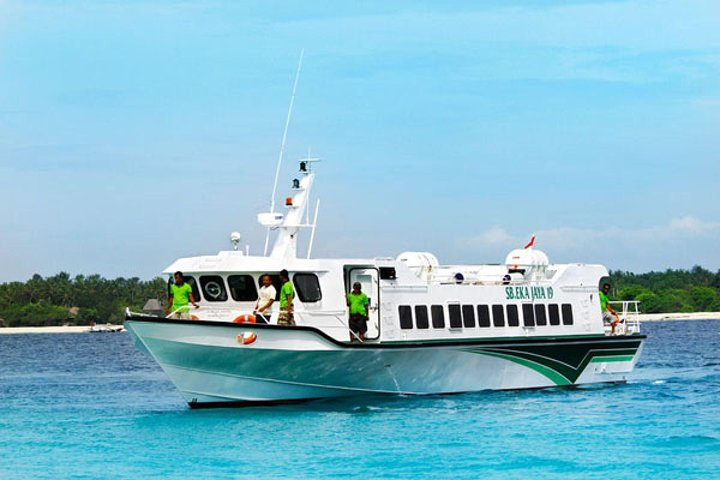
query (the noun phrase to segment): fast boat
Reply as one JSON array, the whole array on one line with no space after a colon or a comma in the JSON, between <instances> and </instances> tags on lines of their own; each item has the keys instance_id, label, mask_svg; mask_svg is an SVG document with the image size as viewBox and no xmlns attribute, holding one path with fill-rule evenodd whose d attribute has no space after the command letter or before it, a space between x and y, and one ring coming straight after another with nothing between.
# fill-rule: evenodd
<instances>
[{"instance_id":1,"label":"fast boat","mask_svg":"<svg viewBox=\"0 0 720 480\"><path fill-rule=\"evenodd\" d=\"M598 292L599 281L609 273L602 264L551 264L546 254L534 246L534 237L525 247L511 250L503 263L488 265L442 265L431 252L405 252L395 257L326 259L311 257L320 201L311 213L309 199L315 178L314 159L302 159L282 212L273 208L257 217L267 232L264 255L251 255L240 246L240 234L231 235L232 249L212 255L177 259L163 273L183 272L200 307L187 319L167 318L157 313L126 311L125 326L139 347L156 361L192 408L290 402L357 395L423 395L625 382L639 358L646 335L641 334L636 302L624 302L616 307L624 320L614 333L603 323ZM294 304L295 326L277 325L278 310L267 316L253 315L262 275L269 274L279 293L278 272L287 269L296 293ZM350 332L346 294L357 281L369 298L368 330L362 342ZM298 255L298 236L309 229L310 235L306 255ZM269 240L275 236L270 252Z\"/></svg>"}]
</instances>

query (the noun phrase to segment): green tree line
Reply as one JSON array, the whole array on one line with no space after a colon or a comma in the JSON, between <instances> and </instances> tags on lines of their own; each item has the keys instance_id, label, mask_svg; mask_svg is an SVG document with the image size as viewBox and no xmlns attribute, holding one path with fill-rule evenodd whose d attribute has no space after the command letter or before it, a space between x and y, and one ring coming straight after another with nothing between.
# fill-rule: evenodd
<instances>
[{"instance_id":1,"label":"green tree line","mask_svg":"<svg viewBox=\"0 0 720 480\"><path fill-rule=\"evenodd\" d=\"M25 326L86 325L93 323L122 323L126 306L139 311L148 299L154 298L164 301L167 293L165 280L159 277L145 281L135 277L127 278L106 279L98 275L72 277L64 271L56 275L45 278L37 274L25 282L12 282L0 284L0 326ZM641 302L640 309L646 313L720 311L720 271L714 273L696 265L690 270L670 270L637 274L620 270L610 272L611 300L637 300Z\"/></svg>"},{"instance_id":2,"label":"green tree line","mask_svg":"<svg viewBox=\"0 0 720 480\"><path fill-rule=\"evenodd\" d=\"M714 273L699 266L696 266L689 270L675 270L671 269L661 272L651 272L640 274L622 271L610 271L611 292L610 300L635 300L640 301L640 310L645 313L700 312L720 311L720 271Z\"/></svg>"},{"instance_id":3,"label":"green tree line","mask_svg":"<svg viewBox=\"0 0 720 480\"><path fill-rule=\"evenodd\" d=\"M37 274L25 282L12 282L0 284L0 326L51 326L67 324L72 325L87 325L93 323L119 323L123 321L125 307L139 311L148 299L153 298L162 299L166 297L166 282L159 277L146 281L135 278L106 279L98 275L78 275L73 278L68 273L62 272L56 275L45 278Z\"/></svg>"}]
</instances>

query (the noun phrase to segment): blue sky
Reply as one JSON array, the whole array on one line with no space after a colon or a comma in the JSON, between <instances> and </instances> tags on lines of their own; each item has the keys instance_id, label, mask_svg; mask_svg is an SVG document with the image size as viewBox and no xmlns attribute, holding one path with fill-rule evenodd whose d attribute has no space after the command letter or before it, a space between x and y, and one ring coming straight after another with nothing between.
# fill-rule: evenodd
<instances>
[{"instance_id":1,"label":"blue sky","mask_svg":"<svg viewBox=\"0 0 720 480\"><path fill-rule=\"evenodd\" d=\"M716 1L624 1L344 2L0 1L0 203L0 282L59 272L151 277L180 255L210 254L229 247L228 233L239 230L257 254L265 237L254 216L267 207L294 72L301 47L306 50L279 193L290 184L296 159L309 149L322 158L316 188L322 204L314 254L318 256L393 256L405 250L430 250L445 263L499 263L510 249L523 245L533 232L552 261L602 263L611 268L642 271L698 265L720 269L718 187L720 165L720 4Z\"/></svg>"}]
</instances>

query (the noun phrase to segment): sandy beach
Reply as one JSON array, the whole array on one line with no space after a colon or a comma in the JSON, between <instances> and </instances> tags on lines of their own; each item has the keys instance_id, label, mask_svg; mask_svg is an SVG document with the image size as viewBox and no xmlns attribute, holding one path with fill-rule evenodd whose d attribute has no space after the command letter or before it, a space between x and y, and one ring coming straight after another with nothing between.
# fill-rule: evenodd
<instances>
[{"instance_id":1,"label":"sandy beach","mask_svg":"<svg viewBox=\"0 0 720 480\"><path fill-rule=\"evenodd\" d=\"M0 334L28 334L41 333L45 334L50 333L87 333L91 332L91 326L43 326L41 327L12 327L0 328ZM114 325L111 327L120 327Z\"/></svg>"}]
</instances>

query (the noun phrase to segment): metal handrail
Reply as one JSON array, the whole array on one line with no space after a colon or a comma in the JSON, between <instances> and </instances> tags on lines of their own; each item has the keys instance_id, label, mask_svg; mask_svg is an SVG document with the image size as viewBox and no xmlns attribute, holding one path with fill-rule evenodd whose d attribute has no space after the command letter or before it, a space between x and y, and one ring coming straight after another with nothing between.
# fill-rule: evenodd
<instances>
[{"instance_id":1,"label":"metal handrail","mask_svg":"<svg viewBox=\"0 0 720 480\"><path fill-rule=\"evenodd\" d=\"M640 321L639 317L640 311L638 307L640 302L633 300L622 300L620 301L609 301L608 303L612 306L619 306L619 308L615 308L621 320L625 320L619 326L620 332L618 333L625 335L632 334L640 332Z\"/></svg>"}]
</instances>

